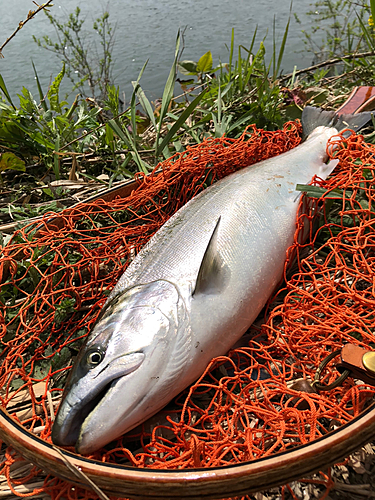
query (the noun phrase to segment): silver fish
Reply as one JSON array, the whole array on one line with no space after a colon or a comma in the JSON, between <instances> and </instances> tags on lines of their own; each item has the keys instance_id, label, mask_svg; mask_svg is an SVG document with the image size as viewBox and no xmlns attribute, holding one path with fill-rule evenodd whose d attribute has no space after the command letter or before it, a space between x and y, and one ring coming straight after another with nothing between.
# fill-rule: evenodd
<instances>
[{"instance_id":1,"label":"silver fish","mask_svg":"<svg viewBox=\"0 0 375 500\"><path fill-rule=\"evenodd\" d=\"M309 136L304 143L290 151L239 171L214 184L185 205L164 224L129 266L110 295L95 326L74 365L52 431L53 442L58 445L75 445L77 452L85 454L95 451L152 416L181 391L198 378L213 357L225 354L252 324L282 277L287 248L292 244L296 226L296 217L300 192L296 192L296 184L308 184L315 175L323 179L331 173L337 161L327 163L326 142L338 132L336 128L320 126L315 129L316 121L328 125L335 121L339 129L348 124L357 128L369 119L345 117L344 125L334 114L314 108L305 108L302 121Z\"/></svg>"}]
</instances>

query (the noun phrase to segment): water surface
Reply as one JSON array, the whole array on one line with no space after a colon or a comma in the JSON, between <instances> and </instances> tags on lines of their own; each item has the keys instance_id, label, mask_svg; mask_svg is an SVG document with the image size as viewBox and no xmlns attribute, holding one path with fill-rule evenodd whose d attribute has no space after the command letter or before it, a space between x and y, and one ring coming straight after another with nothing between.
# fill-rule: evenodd
<instances>
[{"instance_id":1,"label":"water surface","mask_svg":"<svg viewBox=\"0 0 375 500\"><path fill-rule=\"evenodd\" d=\"M266 45L267 53L272 55L272 30L274 15L276 20L276 38L280 44L289 15L290 0L203 0L108 0L91 0L87 2L76 0L57 0L50 12L61 21L79 5L85 20L85 35L92 46L99 43L99 36L90 29L94 20L105 10L109 11L111 20L116 26L116 41L113 53L115 61L113 76L122 93L126 91L126 100L130 100L131 81L136 79L145 61L150 60L141 81L142 86L151 100L160 97L173 59L176 35L179 28L185 30L183 59L198 60L206 51L211 50L216 65L220 60L227 63L232 27L235 31L235 45L249 46L257 25L259 34L256 47L267 32ZM33 60L45 91L51 80L61 69L61 63L54 54L38 47L32 40L32 35L39 37L47 35L53 40L57 38L53 27L41 12L23 28L3 51L5 58L0 60L0 71L12 96L19 92L24 84L35 96L37 92L31 62ZM13 31L20 21L25 19L29 10L36 8L31 0L0 0L0 46ZM282 66L285 72L291 71L295 64L300 68L311 64L311 55L301 53L302 46L301 29L292 16L287 48ZM308 28L310 20L305 14L311 7L311 0L299 0L294 2L294 8L303 24L303 28ZM65 77L62 88L66 92L70 90L71 85Z\"/></svg>"}]
</instances>

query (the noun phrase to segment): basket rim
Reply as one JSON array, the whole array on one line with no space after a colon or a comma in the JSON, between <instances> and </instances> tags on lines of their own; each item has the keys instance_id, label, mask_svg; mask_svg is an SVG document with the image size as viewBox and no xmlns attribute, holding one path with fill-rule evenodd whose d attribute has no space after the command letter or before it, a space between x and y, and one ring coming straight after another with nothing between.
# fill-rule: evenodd
<instances>
[{"instance_id":1,"label":"basket rim","mask_svg":"<svg viewBox=\"0 0 375 500\"><path fill-rule=\"evenodd\" d=\"M293 449L251 461L215 467L173 470L164 470L148 468L138 468L89 459L50 444L30 432L10 416L4 408L0 406L0 438L15 449L26 459L50 473L77 486L87 489L91 487L71 470L77 468L83 472L100 488L112 495L131 495L131 498L168 498L172 499L185 498L216 498L219 490L221 496L236 496L281 485L317 471L341 460L371 440L375 432L375 401L359 415L349 422L312 442L301 445ZM68 469L66 462L70 463L72 467Z\"/></svg>"}]
</instances>

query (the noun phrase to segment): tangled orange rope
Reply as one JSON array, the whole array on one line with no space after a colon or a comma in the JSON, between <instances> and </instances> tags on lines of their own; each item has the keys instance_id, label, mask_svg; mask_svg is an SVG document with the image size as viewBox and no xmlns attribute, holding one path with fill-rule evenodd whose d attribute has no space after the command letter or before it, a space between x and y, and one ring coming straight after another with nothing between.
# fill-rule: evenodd
<instances>
[{"instance_id":1,"label":"tangled orange rope","mask_svg":"<svg viewBox=\"0 0 375 500\"><path fill-rule=\"evenodd\" d=\"M267 321L255 325L245 343L225 356L214 359L200 379L176 399L172 407L115 442L110 450L104 449L89 456L97 460L158 469L223 466L268 456L314 440L326 434L332 426L349 422L375 393L375 388L349 380L329 393L303 392L295 385L297 379L312 380L319 364L329 354L347 342L373 347L375 260L374 254L375 194L374 147L364 142L361 136L352 134L348 138L338 137L330 144L330 155L341 160L333 177L321 185L326 191L322 198L313 200L298 218L294 245L288 252L284 284L267 307ZM176 210L209 184L239 169L295 147L300 141L300 124L291 122L282 131L268 132L251 127L238 140L223 138L206 141L160 164L161 174L153 173L127 198L118 198L111 202L100 200L62 212L51 224L51 213L38 224L31 224L18 231L10 244L3 249L0 261L1 283L0 287L2 364L0 369L1 403L27 428L49 442L52 420L68 369L84 338L92 327L109 292L117 282L131 258ZM88 499L95 495L48 476L42 490L53 498ZM10 466L18 458L8 449L2 468L11 489L30 478L12 479L9 475ZM22 412L16 404L20 397L30 400L30 409ZM301 241L300 234L310 227L308 237ZM333 370L327 370L326 378L334 377ZM327 475L323 482L329 486L332 480Z\"/></svg>"}]
</instances>

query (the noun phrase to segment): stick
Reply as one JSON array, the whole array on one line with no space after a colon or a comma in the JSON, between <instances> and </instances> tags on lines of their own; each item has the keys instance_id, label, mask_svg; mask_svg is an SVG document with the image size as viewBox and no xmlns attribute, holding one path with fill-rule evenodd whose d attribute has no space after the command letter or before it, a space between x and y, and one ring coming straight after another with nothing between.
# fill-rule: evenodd
<instances>
[{"instance_id":1,"label":"stick","mask_svg":"<svg viewBox=\"0 0 375 500\"><path fill-rule=\"evenodd\" d=\"M3 49L25 24L34 17L37 13L46 8L50 4L51 4L52 0L48 0L46 3L39 6L35 1L33 3L38 6L38 9L34 11L30 10L28 14L27 19L24 21L20 21L18 26L11 36L6 40L0 48L0 58L4 58L2 51Z\"/></svg>"},{"instance_id":2,"label":"stick","mask_svg":"<svg viewBox=\"0 0 375 500\"><path fill-rule=\"evenodd\" d=\"M367 52L359 53L355 54L351 54L338 58L330 59L328 60L297 71L296 72L287 74L280 78L280 82L284 81L290 78L294 75L297 76L304 73L326 66L333 65L342 62L342 61L366 57L375 56L375 51L371 51Z\"/></svg>"}]
</instances>

